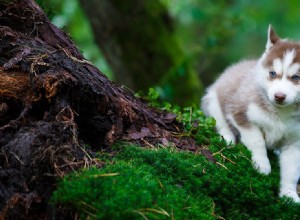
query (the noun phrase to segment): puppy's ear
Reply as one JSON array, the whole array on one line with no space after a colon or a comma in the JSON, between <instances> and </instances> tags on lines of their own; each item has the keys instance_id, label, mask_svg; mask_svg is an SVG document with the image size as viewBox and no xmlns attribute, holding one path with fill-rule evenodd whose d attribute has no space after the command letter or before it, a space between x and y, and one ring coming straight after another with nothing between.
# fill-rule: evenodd
<instances>
[{"instance_id":1,"label":"puppy's ear","mask_svg":"<svg viewBox=\"0 0 300 220\"><path fill-rule=\"evenodd\" d=\"M269 50L273 45L277 43L280 39L273 29L270 23L268 30L268 38L266 46L266 50Z\"/></svg>"}]
</instances>

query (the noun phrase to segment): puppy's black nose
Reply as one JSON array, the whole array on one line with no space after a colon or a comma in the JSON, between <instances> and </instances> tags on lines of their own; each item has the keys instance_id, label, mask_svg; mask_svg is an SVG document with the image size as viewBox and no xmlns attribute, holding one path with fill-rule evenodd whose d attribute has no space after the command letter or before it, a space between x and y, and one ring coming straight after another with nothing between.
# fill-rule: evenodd
<instances>
[{"instance_id":1,"label":"puppy's black nose","mask_svg":"<svg viewBox=\"0 0 300 220\"><path fill-rule=\"evenodd\" d=\"M285 100L286 96L284 93L278 92L279 93L275 93L274 98L275 96L275 100L277 103L281 103Z\"/></svg>"}]
</instances>

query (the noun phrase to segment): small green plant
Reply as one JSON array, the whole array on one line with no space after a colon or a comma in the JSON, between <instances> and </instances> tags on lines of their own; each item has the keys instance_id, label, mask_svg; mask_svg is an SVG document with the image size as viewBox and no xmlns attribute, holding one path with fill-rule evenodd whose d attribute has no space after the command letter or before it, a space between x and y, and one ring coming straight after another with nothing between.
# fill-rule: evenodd
<instances>
[{"instance_id":1,"label":"small green plant","mask_svg":"<svg viewBox=\"0 0 300 220\"><path fill-rule=\"evenodd\" d=\"M177 120L183 124L184 126L184 131L183 133L188 136L195 139L200 145L207 145L209 144L211 139L216 137L218 141L222 141L221 140L220 136L216 133L214 129L215 125L215 120L211 117L206 117L202 111L201 110L194 107L186 107L182 109L182 110L178 108L173 109L173 114L174 112L177 116Z\"/></svg>"},{"instance_id":2,"label":"small green plant","mask_svg":"<svg viewBox=\"0 0 300 220\"><path fill-rule=\"evenodd\" d=\"M214 128L215 126L215 119L211 117L206 117L203 112L198 108L200 107L191 106L183 108L179 107L180 106L175 106L167 102L161 102L159 98L160 94L158 90L154 88L150 88L148 94L145 98L149 103L150 106L166 111L170 112L177 115L177 120L184 125L184 129L181 135L184 136L188 136L195 139L200 145L208 145L212 139L219 141L221 141L221 137L216 133Z\"/></svg>"}]
</instances>

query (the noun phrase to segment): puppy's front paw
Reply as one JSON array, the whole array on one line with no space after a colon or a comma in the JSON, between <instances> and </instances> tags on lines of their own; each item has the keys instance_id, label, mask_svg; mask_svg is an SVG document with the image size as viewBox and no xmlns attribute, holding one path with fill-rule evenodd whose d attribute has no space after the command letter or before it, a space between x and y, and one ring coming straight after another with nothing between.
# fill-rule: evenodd
<instances>
[{"instance_id":1,"label":"puppy's front paw","mask_svg":"<svg viewBox=\"0 0 300 220\"><path fill-rule=\"evenodd\" d=\"M233 135L229 133L225 133L227 134L222 134L222 138L226 141L227 145L230 145L235 144L235 139L234 135Z\"/></svg>"},{"instance_id":2,"label":"puppy's front paw","mask_svg":"<svg viewBox=\"0 0 300 220\"><path fill-rule=\"evenodd\" d=\"M290 190L281 190L280 193L280 197L284 197L285 196L291 198L294 202L299 203L300 203L300 199L297 193L297 192Z\"/></svg>"},{"instance_id":3,"label":"puppy's front paw","mask_svg":"<svg viewBox=\"0 0 300 220\"><path fill-rule=\"evenodd\" d=\"M266 157L254 157L252 158L254 166L260 173L267 175L271 173L271 166L268 158Z\"/></svg>"}]
</instances>

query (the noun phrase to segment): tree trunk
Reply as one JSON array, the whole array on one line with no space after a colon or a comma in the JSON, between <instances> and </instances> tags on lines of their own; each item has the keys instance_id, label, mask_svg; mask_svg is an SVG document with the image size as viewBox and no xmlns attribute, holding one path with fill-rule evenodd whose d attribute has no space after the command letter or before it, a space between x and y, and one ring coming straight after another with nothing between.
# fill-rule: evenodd
<instances>
[{"instance_id":1,"label":"tree trunk","mask_svg":"<svg viewBox=\"0 0 300 220\"><path fill-rule=\"evenodd\" d=\"M201 92L200 82L196 73L192 70L186 57L178 44L174 31L172 20L166 8L160 1L138 0L123 1L121 0L80 0L82 7L90 21L94 32L97 44L99 45L113 72L117 83L128 87L134 91L142 91L147 92L149 87L157 86L158 85L162 87L165 94L169 97L171 101L181 104L185 104L198 103Z\"/></svg>"},{"instance_id":2,"label":"tree trunk","mask_svg":"<svg viewBox=\"0 0 300 220\"><path fill-rule=\"evenodd\" d=\"M117 140L125 140L143 145L168 144L183 148L196 149L194 141L187 138L178 138L172 134L180 132L181 126L175 119L174 115L152 109L143 100L135 98L133 94L126 92L107 79L102 73L83 57L67 35L50 23L42 10L33 0L18 0L12 1L0 0L0 138L0 219L36 219L65 218L66 213L62 214L57 210L53 211L47 203L55 186L55 180L70 171L93 164L100 165L93 157L93 152L111 145ZM89 144L91 148L85 150L85 144Z\"/></svg>"}]
</instances>

